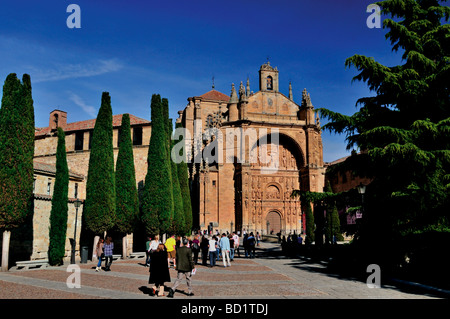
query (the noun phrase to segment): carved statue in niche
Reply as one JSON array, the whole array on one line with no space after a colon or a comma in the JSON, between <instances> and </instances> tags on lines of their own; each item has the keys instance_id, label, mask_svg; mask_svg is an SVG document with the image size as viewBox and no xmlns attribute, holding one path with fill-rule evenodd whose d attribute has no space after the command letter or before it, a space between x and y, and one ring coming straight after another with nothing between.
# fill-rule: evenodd
<instances>
[{"instance_id":1,"label":"carved statue in niche","mask_svg":"<svg viewBox=\"0 0 450 319\"><path fill-rule=\"evenodd\" d=\"M269 185L266 189L266 199L280 199L280 191L277 187L273 185Z\"/></svg>"}]
</instances>

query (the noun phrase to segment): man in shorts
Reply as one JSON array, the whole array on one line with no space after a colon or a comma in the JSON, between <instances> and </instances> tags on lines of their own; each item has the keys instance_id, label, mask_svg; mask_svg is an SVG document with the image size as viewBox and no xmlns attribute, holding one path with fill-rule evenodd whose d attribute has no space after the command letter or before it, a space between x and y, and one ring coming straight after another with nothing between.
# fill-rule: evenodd
<instances>
[{"instance_id":1,"label":"man in shorts","mask_svg":"<svg viewBox=\"0 0 450 319\"><path fill-rule=\"evenodd\" d=\"M170 269L170 263L171 259L173 262L174 270L176 267L176 246L175 235L171 235L171 237L166 240L165 245L167 251L168 257L168 263Z\"/></svg>"}]
</instances>

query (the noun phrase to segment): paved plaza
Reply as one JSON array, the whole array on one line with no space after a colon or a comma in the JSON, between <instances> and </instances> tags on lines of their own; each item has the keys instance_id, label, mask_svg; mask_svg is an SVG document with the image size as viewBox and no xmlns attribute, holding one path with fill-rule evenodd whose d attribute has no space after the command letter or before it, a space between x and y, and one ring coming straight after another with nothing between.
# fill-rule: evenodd
<instances>
[{"instance_id":1,"label":"paved plaza","mask_svg":"<svg viewBox=\"0 0 450 319\"><path fill-rule=\"evenodd\" d=\"M251 259L244 258L243 254L234 260L231 267L224 267L221 260L213 268L197 265L197 273L193 276L194 296L188 298L186 282L179 286L174 299L235 299L299 299L303 298L314 299L428 299L441 297L430 291L407 286L398 287L393 285L371 288L364 282L349 278L344 278L322 271L327 267L319 263L314 263L298 258L289 258L282 256L279 244L263 242L257 250L257 258ZM144 266L144 258L113 261L110 272L95 272L95 263L80 264L80 288L69 288L67 282L72 273L67 271L67 266L25 270L13 270L0 274L0 299L131 299L170 300L166 297L153 297L149 295L150 287L148 283L149 268ZM175 270L170 269L172 281L168 286L172 286L176 276Z\"/></svg>"}]
</instances>

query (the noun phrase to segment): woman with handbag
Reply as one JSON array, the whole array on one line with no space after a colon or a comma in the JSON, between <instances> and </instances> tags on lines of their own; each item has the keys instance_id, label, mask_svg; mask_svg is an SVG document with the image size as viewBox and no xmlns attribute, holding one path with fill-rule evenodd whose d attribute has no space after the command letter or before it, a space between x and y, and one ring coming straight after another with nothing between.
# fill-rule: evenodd
<instances>
[{"instance_id":1,"label":"woman with handbag","mask_svg":"<svg viewBox=\"0 0 450 319\"><path fill-rule=\"evenodd\" d=\"M167 252L164 244L159 244L157 249L151 254L150 265L150 269L149 284L153 284L152 291L153 295L157 295L159 297L164 295L164 282L171 282L170 275L168 265Z\"/></svg>"},{"instance_id":2,"label":"woman with handbag","mask_svg":"<svg viewBox=\"0 0 450 319\"><path fill-rule=\"evenodd\" d=\"M104 256L103 249L103 239L100 238L97 244L96 249L96 254L98 258L98 263L96 268L96 272L97 272L102 269L101 268L102 260Z\"/></svg>"}]
</instances>

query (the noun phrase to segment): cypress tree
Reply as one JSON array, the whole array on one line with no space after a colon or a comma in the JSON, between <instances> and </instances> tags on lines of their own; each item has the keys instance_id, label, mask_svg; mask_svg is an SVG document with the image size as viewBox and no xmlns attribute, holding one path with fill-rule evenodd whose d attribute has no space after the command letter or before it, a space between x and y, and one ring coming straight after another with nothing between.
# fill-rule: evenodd
<instances>
[{"instance_id":1,"label":"cypress tree","mask_svg":"<svg viewBox=\"0 0 450 319\"><path fill-rule=\"evenodd\" d=\"M0 228L3 232L2 265L2 271L8 271L9 253L9 246L11 231L25 222L33 213L33 180L34 132L35 128L34 119L34 111L31 88L31 80L29 75L23 74L22 84L15 74L13 73L8 75L4 83L2 100L0 112Z\"/></svg>"},{"instance_id":2,"label":"cypress tree","mask_svg":"<svg viewBox=\"0 0 450 319\"><path fill-rule=\"evenodd\" d=\"M193 224L192 207L190 193L187 162L186 156L184 160L177 164L178 179L180 184L180 188L183 202L184 217L185 223L185 233L192 231ZM175 127L181 127L181 123L177 123ZM173 143L175 144L180 141Z\"/></svg>"},{"instance_id":3,"label":"cypress tree","mask_svg":"<svg viewBox=\"0 0 450 319\"><path fill-rule=\"evenodd\" d=\"M93 131L92 144L89 161L88 175L86 187L86 198L83 215L86 227L97 235L101 235L112 228L115 222L115 212L116 206L115 197L115 175L114 171L113 138L112 112L110 96L108 92L103 92L101 104Z\"/></svg>"},{"instance_id":4,"label":"cypress tree","mask_svg":"<svg viewBox=\"0 0 450 319\"><path fill-rule=\"evenodd\" d=\"M48 257L50 265L59 265L63 264L63 260L65 253L66 234L67 230L68 208L68 196L69 176L69 172L66 157L65 138L65 134L63 129L59 127L57 131L58 136L58 140L56 158L56 172L51 212L50 216L49 245Z\"/></svg>"},{"instance_id":5,"label":"cypress tree","mask_svg":"<svg viewBox=\"0 0 450 319\"><path fill-rule=\"evenodd\" d=\"M178 174L178 165L169 157L171 167L172 185L172 189L174 209L173 228L172 232L176 234L181 236L186 235L186 231L185 214L183 204L183 200ZM171 136L172 130L170 129L172 125L171 121L167 121L170 123L169 128L169 132ZM174 144L172 142L172 147Z\"/></svg>"},{"instance_id":6,"label":"cypress tree","mask_svg":"<svg viewBox=\"0 0 450 319\"><path fill-rule=\"evenodd\" d=\"M142 206L141 219L148 234L163 233L168 232L171 228L173 216L173 206L171 180L171 170L167 158L167 144L166 123L164 120L161 98L159 94L152 94L151 109L152 131L148 153L148 160L147 158L148 167L142 198Z\"/></svg>"},{"instance_id":7,"label":"cypress tree","mask_svg":"<svg viewBox=\"0 0 450 319\"><path fill-rule=\"evenodd\" d=\"M138 217L139 209L138 194L136 184L135 170L133 152L131 137L131 130L129 113L122 116L122 122L120 130L120 136L119 151L116 164L115 183L116 181L116 222L115 226L117 230L125 236L133 231ZM124 250L126 248L124 244Z\"/></svg>"},{"instance_id":8,"label":"cypress tree","mask_svg":"<svg viewBox=\"0 0 450 319\"><path fill-rule=\"evenodd\" d=\"M175 216L175 205L173 191L173 186L172 159L170 155L170 152L172 148L172 119L169 118L169 100L166 98L162 98L161 101L162 113L164 121L165 127L164 125L166 136L166 140L167 138L166 145L167 154L166 161L169 166L170 174L170 186L172 190L172 196L169 200L172 207L171 214L172 220Z\"/></svg>"}]
</instances>

